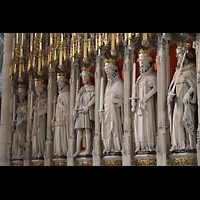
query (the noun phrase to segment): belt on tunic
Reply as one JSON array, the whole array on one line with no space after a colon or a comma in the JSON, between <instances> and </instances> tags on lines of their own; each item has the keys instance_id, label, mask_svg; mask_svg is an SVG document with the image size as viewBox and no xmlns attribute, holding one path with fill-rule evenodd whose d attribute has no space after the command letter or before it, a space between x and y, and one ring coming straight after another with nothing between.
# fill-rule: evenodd
<instances>
[{"instance_id":1,"label":"belt on tunic","mask_svg":"<svg viewBox=\"0 0 200 200\"><path fill-rule=\"evenodd\" d=\"M66 125L66 121L56 121L55 123L55 127L58 126L62 126Z\"/></svg>"}]
</instances>

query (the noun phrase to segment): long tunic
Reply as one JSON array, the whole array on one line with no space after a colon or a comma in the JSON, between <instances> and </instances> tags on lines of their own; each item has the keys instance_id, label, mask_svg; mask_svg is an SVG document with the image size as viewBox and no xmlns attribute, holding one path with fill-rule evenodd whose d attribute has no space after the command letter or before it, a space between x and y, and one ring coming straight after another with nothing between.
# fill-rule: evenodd
<instances>
[{"instance_id":1,"label":"long tunic","mask_svg":"<svg viewBox=\"0 0 200 200\"><path fill-rule=\"evenodd\" d=\"M186 66L182 68L182 72L180 75L176 84L176 89L175 94L174 101L169 104L168 107L168 113L170 125L171 145L176 147L176 149L185 149L188 144L192 146L194 148L196 148L196 132L195 128L196 124L195 119L196 104L196 100L197 96L196 95L197 91L196 86L196 71L194 63L191 63ZM184 97L188 91L191 87L194 89L194 93L190 95L190 103L185 105L184 106L183 99ZM177 78L178 73L179 69L177 68L172 81L169 88L169 92L170 92ZM189 138L188 136L189 133Z\"/></svg>"},{"instance_id":2,"label":"long tunic","mask_svg":"<svg viewBox=\"0 0 200 200\"><path fill-rule=\"evenodd\" d=\"M135 115L134 120L134 124L135 140L136 148L140 148L137 150L149 150L150 147L152 149L150 150L155 150L155 145L156 125L156 107L155 109L156 101L156 97L155 93L146 103L147 110L142 110L140 106L140 102L146 94L148 94L152 89L153 88L157 88L157 76L156 72L153 67L146 72L141 75L137 80L136 85L137 97L138 97ZM146 86L146 90L145 92L145 88Z\"/></svg>"},{"instance_id":3,"label":"long tunic","mask_svg":"<svg viewBox=\"0 0 200 200\"><path fill-rule=\"evenodd\" d=\"M44 157L46 134L46 130L47 116L46 117L47 110L47 102L46 93L39 98L38 96L35 102L35 106L33 107L34 113L33 125L32 136L32 157L38 159L36 158L40 158ZM38 115L38 111L40 112L44 112L39 116Z\"/></svg>"},{"instance_id":4,"label":"long tunic","mask_svg":"<svg viewBox=\"0 0 200 200\"><path fill-rule=\"evenodd\" d=\"M81 110L85 108L85 106L87 106L94 97L95 95L95 86L93 85L89 85L91 86L83 86L80 90L78 96L78 108L80 111L78 112L78 116L77 116L75 125L75 129L92 129L92 121L95 121L94 116L94 105L89 108L89 112L85 114L81 113Z\"/></svg>"},{"instance_id":5,"label":"long tunic","mask_svg":"<svg viewBox=\"0 0 200 200\"><path fill-rule=\"evenodd\" d=\"M26 134L27 112L27 100L26 102L20 103L18 104L17 113L17 119L16 130L13 137L12 152L12 159L23 159L23 148L25 145L26 138Z\"/></svg>"},{"instance_id":6,"label":"long tunic","mask_svg":"<svg viewBox=\"0 0 200 200\"><path fill-rule=\"evenodd\" d=\"M57 101L55 119L55 126L54 145L54 156L67 156L67 143L69 132L69 116L68 118L69 112L69 106L70 96L69 85L67 85L59 94Z\"/></svg>"},{"instance_id":7,"label":"long tunic","mask_svg":"<svg viewBox=\"0 0 200 200\"><path fill-rule=\"evenodd\" d=\"M108 145L109 146L105 147L108 151L108 149L112 150L110 151L121 150L122 146L123 130L122 131L123 117L123 80L119 77L114 83L112 86L106 86L104 101L104 130L102 130L102 140L105 142L103 143ZM114 142L114 140L111 145L110 147L109 141L110 137L114 137L112 138L120 145L120 149L115 149ZM118 98L120 103L115 103L113 102L116 96L117 100Z\"/></svg>"}]
</instances>

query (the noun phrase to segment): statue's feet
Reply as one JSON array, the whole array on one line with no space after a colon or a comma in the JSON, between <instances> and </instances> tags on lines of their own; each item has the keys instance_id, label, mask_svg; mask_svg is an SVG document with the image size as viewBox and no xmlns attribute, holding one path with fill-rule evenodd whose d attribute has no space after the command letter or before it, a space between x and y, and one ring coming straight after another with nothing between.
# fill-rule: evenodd
<instances>
[{"instance_id":1,"label":"statue's feet","mask_svg":"<svg viewBox=\"0 0 200 200\"><path fill-rule=\"evenodd\" d=\"M140 152L140 147L137 147L135 151L136 154L139 150Z\"/></svg>"},{"instance_id":2,"label":"statue's feet","mask_svg":"<svg viewBox=\"0 0 200 200\"><path fill-rule=\"evenodd\" d=\"M171 152L176 150L176 148L177 150L176 145L173 145L170 150Z\"/></svg>"},{"instance_id":3,"label":"statue's feet","mask_svg":"<svg viewBox=\"0 0 200 200\"><path fill-rule=\"evenodd\" d=\"M85 156L92 153L90 152L93 150L89 149L87 150L86 150L84 154Z\"/></svg>"},{"instance_id":4,"label":"statue's feet","mask_svg":"<svg viewBox=\"0 0 200 200\"><path fill-rule=\"evenodd\" d=\"M81 151L76 151L76 152L73 156L75 159L77 157L80 152Z\"/></svg>"}]
</instances>

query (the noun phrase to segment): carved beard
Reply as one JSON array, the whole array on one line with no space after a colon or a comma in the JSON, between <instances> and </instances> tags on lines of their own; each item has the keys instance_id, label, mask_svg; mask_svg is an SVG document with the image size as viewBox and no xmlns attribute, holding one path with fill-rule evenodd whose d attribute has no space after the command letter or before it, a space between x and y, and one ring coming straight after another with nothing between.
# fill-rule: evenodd
<instances>
[{"instance_id":1,"label":"carved beard","mask_svg":"<svg viewBox=\"0 0 200 200\"><path fill-rule=\"evenodd\" d=\"M179 69L183 58L182 56L181 56L182 57L178 57L177 66Z\"/></svg>"},{"instance_id":2,"label":"carved beard","mask_svg":"<svg viewBox=\"0 0 200 200\"><path fill-rule=\"evenodd\" d=\"M140 74L141 74L145 73L148 69L148 67L147 66L143 66L143 64L140 68Z\"/></svg>"},{"instance_id":3,"label":"carved beard","mask_svg":"<svg viewBox=\"0 0 200 200\"><path fill-rule=\"evenodd\" d=\"M115 78L117 74L117 70L113 70L112 73L108 73L107 75L108 81L108 85L111 86L112 86L115 81Z\"/></svg>"}]
</instances>

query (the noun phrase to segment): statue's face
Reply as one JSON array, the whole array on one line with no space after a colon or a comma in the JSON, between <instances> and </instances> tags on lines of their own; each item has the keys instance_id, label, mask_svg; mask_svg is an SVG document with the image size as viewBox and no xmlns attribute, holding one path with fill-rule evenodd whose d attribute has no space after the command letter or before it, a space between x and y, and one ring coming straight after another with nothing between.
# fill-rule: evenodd
<instances>
[{"instance_id":1,"label":"statue's face","mask_svg":"<svg viewBox=\"0 0 200 200\"><path fill-rule=\"evenodd\" d=\"M19 93L19 101L22 102L25 100L26 96L26 95L25 91L20 89L18 95Z\"/></svg>"},{"instance_id":2,"label":"statue's face","mask_svg":"<svg viewBox=\"0 0 200 200\"><path fill-rule=\"evenodd\" d=\"M140 66L140 74L142 74L146 72L151 66L151 64L150 66L151 60L147 57L141 57L138 59Z\"/></svg>"},{"instance_id":3,"label":"statue's face","mask_svg":"<svg viewBox=\"0 0 200 200\"><path fill-rule=\"evenodd\" d=\"M60 91L68 84L64 81L60 80L59 80L58 81L59 92Z\"/></svg>"},{"instance_id":4,"label":"statue's face","mask_svg":"<svg viewBox=\"0 0 200 200\"><path fill-rule=\"evenodd\" d=\"M89 83L90 79L90 75L86 73L82 73L81 77L82 75L82 80L84 85Z\"/></svg>"},{"instance_id":5,"label":"statue's face","mask_svg":"<svg viewBox=\"0 0 200 200\"><path fill-rule=\"evenodd\" d=\"M42 84L40 84L36 83L35 86L37 96L39 96L44 92L44 88Z\"/></svg>"}]
</instances>

